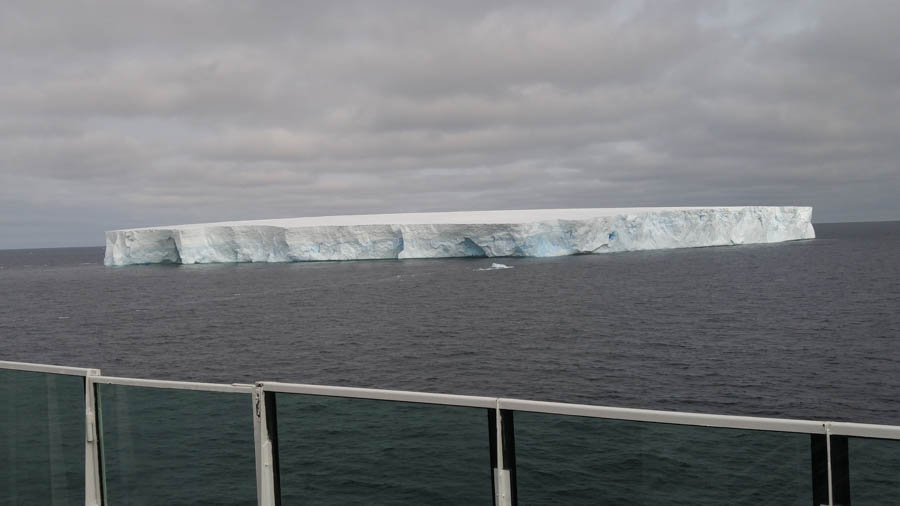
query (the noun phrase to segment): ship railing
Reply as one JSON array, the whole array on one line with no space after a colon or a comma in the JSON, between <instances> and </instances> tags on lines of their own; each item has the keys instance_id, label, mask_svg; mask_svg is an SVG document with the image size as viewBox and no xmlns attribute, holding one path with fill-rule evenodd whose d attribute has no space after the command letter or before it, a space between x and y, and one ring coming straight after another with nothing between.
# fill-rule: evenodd
<instances>
[{"instance_id":1,"label":"ship railing","mask_svg":"<svg viewBox=\"0 0 900 506\"><path fill-rule=\"evenodd\" d=\"M896 426L635 409L486 397L260 381L253 384L222 384L109 377L94 369L0 361L0 488L0 504L170 504L187 503L275 505L301 503L362 504L620 504L765 504L860 505L893 503L900 494L900 427Z\"/></svg>"}]
</instances>

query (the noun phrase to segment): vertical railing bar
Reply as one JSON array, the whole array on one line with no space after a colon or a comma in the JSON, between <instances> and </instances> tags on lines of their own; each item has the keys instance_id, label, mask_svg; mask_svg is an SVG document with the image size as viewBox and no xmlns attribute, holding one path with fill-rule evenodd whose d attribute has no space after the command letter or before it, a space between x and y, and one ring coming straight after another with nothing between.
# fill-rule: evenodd
<instances>
[{"instance_id":1,"label":"vertical railing bar","mask_svg":"<svg viewBox=\"0 0 900 506\"><path fill-rule=\"evenodd\" d=\"M109 504L108 498L107 469L105 456L104 427L104 417L102 391L100 385L92 377L94 401L97 439L96 439L98 459L100 491L98 502L102 505Z\"/></svg>"},{"instance_id":2,"label":"vertical railing bar","mask_svg":"<svg viewBox=\"0 0 900 506\"><path fill-rule=\"evenodd\" d=\"M259 506L280 506L280 493L276 485L275 473L279 472L276 468L276 463L273 457L273 445L272 436L276 428L271 426L272 434L269 425L270 416L267 411L275 408L274 400L271 404L266 402L266 393L264 385L261 381L254 389L252 396L252 403L254 426L254 438L256 458L257 495Z\"/></svg>"},{"instance_id":3,"label":"vertical railing bar","mask_svg":"<svg viewBox=\"0 0 900 506\"><path fill-rule=\"evenodd\" d=\"M261 431L262 433L260 414L258 410L260 394L260 386L255 386L251 394L251 405L254 436L254 447L255 467L257 498L258 506L263 506L263 498L265 494L263 492L262 467L262 448Z\"/></svg>"},{"instance_id":4,"label":"vertical railing bar","mask_svg":"<svg viewBox=\"0 0 900 506\"><path fill-rule=\"evenodd\" d=\"M496 448L496 468L494 472L495 498L494 502L496 506L505 506L505 492L506 486L504 476L503 450L501 413L498 399L495 405L495 420Z\"/></svg>"},{"instance_id":5,"label":"vertical railing bar","mask_svg":"<svg viewBox=\"0 0 900 506\"><path fill-rule=\"evenodd\" d=\"M271 465L271 488L275 506L281 506L280 462L278 430L276 396L275 392L267 392L263 391L263 401L265 406L266 424L266 432L269 442L269 449Z\"/></svg>"},{"instance_id":6,"label":"vertical railing bar","mask_svg":"<svg viewBox=\"0 0 900 506\"><path fill-rule=\"evenodd\" d=\"M497 413L496 409L489 408L485 410L487 415L487 430L489 449L489 469L491 482L492 500L492 506L498 506L498 502L497 467L497 460L498 450L496 424L496 419Z\"/></svg>"},{"instance_id":7,"label":"vertical railing bar","mask_svg":"<svg viewBox=\"0 0 900 506\"><path fill-rule=\"evenodd\" d=\"M514 415L514 411L510 410L502 410L501 422L504 434L504 464L507 474L507 491L509 498L507 503L511 506L517 506L518 502L517 493L517 471L515 435Z\"/></svg>"},{"instance_id":8,"label":"vertical railing bar","mask_svg":"<svg viewBox=\"0 0 900 506\"><path fill-rule=\"evenodd\" d=\"M495 410L496 450L497 455L496 462L497 467L495 471L494 483L495 487L495 504L498 506L514 506L514 497L512 489L512 472L515 470L507 469L506 454L508 453L504 436L504 432L510 430L510 427L504 427L503 412L505 411L500 408L500 400L497 398Z\"/></svg>"},{"instance_id":9,"label":"vertical railing bar","mask_svg":"<svg viewBox=\"0 0 900 506\"><path fill-rule=\"evenodd\" d=\"M848 506L851 502L849 448L849 440L847 436L833 433L833 427L831 427L829 422L827 429L829 461L829 471L830 499L833 506Z\"/></svg>"},{"instance_id":10,"label":"vertical railing bar","mask_svg":"<svg viewBox=\"0 0 900 506\"><path fill-rule=\"evenodd\" d=\"M504 469L503 456L502 429L501 416L501 411L499 405L499 399L495 408L496 417L495 422L495 426L497 441L497 465L499 469Z\"/></svg>"},{"instance_id":11,"label":"vertical railing bar","mask_svg":"<svg viewBox=\"0 0 900 506\"><path fill-rule=\"evenodd\" d=\"M834 506L833 493L832 463L831 438L831 427L830 422L825 422L825 429L827 461L827 472L828 496L829 506Z\"/></svg>"},{"instance_id":12,"label":"vertical railing bar","mask_svg":"<svg viewBox=\"0 0 900 506\"><path fill-rule=\"evenodd\" d=\"M102 476L101 475L102 469L100 465L99 423L99 411L95 387L92 377L101 375L101 370L88 370L84 378L85 433L85 459L84 463L85 499L85 506L101 506L103 502Z\"/></svg>"}]
</instances>

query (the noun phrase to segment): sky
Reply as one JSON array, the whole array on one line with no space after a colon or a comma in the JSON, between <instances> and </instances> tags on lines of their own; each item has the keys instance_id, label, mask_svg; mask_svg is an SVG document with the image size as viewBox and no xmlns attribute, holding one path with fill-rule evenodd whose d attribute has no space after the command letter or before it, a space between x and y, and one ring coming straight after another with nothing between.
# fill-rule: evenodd
<instances>
[{"instance_id":1,"label":"sky","mask_svg":"<svg viewBox=\"0 0 900 506\"><path fill-rule=\"evenodd\" d=\"M812 205L816 222L900 219L900 2L895 0L843 1L725 1L351 2L155 0L151 2L4 0L0 12L0 249L103 245L104 230L213 221L395 212L549 208L717 205Z\"/></svg>"}]
</instances>

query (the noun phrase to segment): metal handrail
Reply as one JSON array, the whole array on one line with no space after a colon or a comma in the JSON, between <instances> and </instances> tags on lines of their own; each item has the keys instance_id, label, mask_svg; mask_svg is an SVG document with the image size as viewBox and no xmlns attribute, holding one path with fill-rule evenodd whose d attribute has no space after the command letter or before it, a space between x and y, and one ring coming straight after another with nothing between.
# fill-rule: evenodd
<instances>
[{"instance_id":1,"label":"metal handrail","mask_svg":"<svg viewBox=\"0 0 900 506\"><path fill-rule=\"evenodd\" d=\"M833 490L833 483L841 484L840 494L847 494L847 467L835 463L831 448L835 444L842 444L846 453L847 437L900 440L900 426L697 413L612 407L491 397L262 381L252 384L225 384L102 376L99 369L0 361L0 369L84 377L85 437L85 505L98 506L102 502L100 433L97 426L100 419L95 389L98 384L148 388L248 394L254 416L253 421L258 505L273 506L278 504L278 455L276 409L276 394L297 394L477 408L487 409L496 422L496 458L494 472L495 502L501 506L514 504L511 474L516 471L505 466L503 456L509 448L514 448L515 442L505 442L506 418L511 425L513 412L529 412L602 419L716 428L810 434L812 438L814 475L817 460L815 448L825 448L821 460L827 470L827 495L818 495L820 502L834 503L839 494ZM825 494L814 482L814 493ZM842 474L842 479L833 479L833 471Z\"/></svg>"},{"instance_id":2,"label":"metal handrail","mask_svg":"<svg viewBox=\"0 0 900 506\"><path fill-rule=\"evenodd\" d=\"M884 439L900 440L900 426L885 425L844 422L829 422L830 435L834 435Z\"/></svg>"},{"instance_id":3,"label":"metal handrail","mask_svg":"<svg viewBox=\"0 0 900 506\"><path fill-rule=\"evenodd\" d=\"M712 414L625 408L512 399L498 399L499 409L607 419L684 425L706 427L818 434L825 434L827 422L821 421Z\"/></svg>"},{"instance_id":4,"label":"metal handrail","mask_svg":"<svg viewBox=\"0 0 900 506\"><path fill-rule=\"evenodd\" d=\"M498 398L474 396L406 391L333 386L271 382L263 381L256 384L266 391L272 392L366 399L457 406L494 409Z\"/></svg>"},{"instance_id":5,"label":"metal handrail","mask_svg":"<svg viewBox=\"0 0 900 506\"><path fill-rule=\"evenodd\" d=\"M380 389L260 381L255 384L268 392L353 398L509 410L597 418L706 427L817 434L829 433L837 435L900 440L900 426L829 421L727 415L627 408L492 397ZM0 369L5 369L89 377L92 383L154 388L241 393L252 393L255 385L238 383L230 384L145 379L99 375L98 369L4 361L0 361Z\"/></svg>"},{"instance_id":6,"label":"metal handrail","mask_svg":"<svg viewBox=\"0 0 900 506\"><path fill-rule=\"evenodd\" d=\"M200 391L234 393L243 393L250 394L253 390L253 385L247 384L223 384L183 381L160 380L105 376L92 376L91 381L96 384L106 384L139 387L165 389L190 390Z\"/></svg>"},{"instance_id":7,"label":"metal handrail","mask_svg":"<svg viewBox=\"0 0 900 506\"><path fill-rule=\"evenodd\" d=\"M22 362L4 361L0 360L0 369L17 370L21 371L47 373L66 375L79 376L100 375L99 369L73 367L53 365L29 363Z\"/></svg>"}]
</instances>

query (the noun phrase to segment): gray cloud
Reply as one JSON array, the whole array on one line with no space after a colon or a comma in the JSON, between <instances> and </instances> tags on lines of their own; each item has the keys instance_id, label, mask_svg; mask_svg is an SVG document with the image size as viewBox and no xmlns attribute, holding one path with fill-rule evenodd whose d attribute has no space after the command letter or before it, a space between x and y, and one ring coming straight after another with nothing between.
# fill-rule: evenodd
<instances>
[{"instance_id":1,"label":"gray cloud","mask_svg":"<svg viewBox=\"0 0 900 506\"><path fill-rule=\"evenodd\" d=\"M3 2L0 12L0 247L101 244L104 229L201 221L347 213L516 208L762 203L815 205L817 221L899 219L900 157L900 63L899 4L888 0L855 5L845 2L573 2L561 5L538 2L190 2Z\"/></svg>"}]
</instances>

